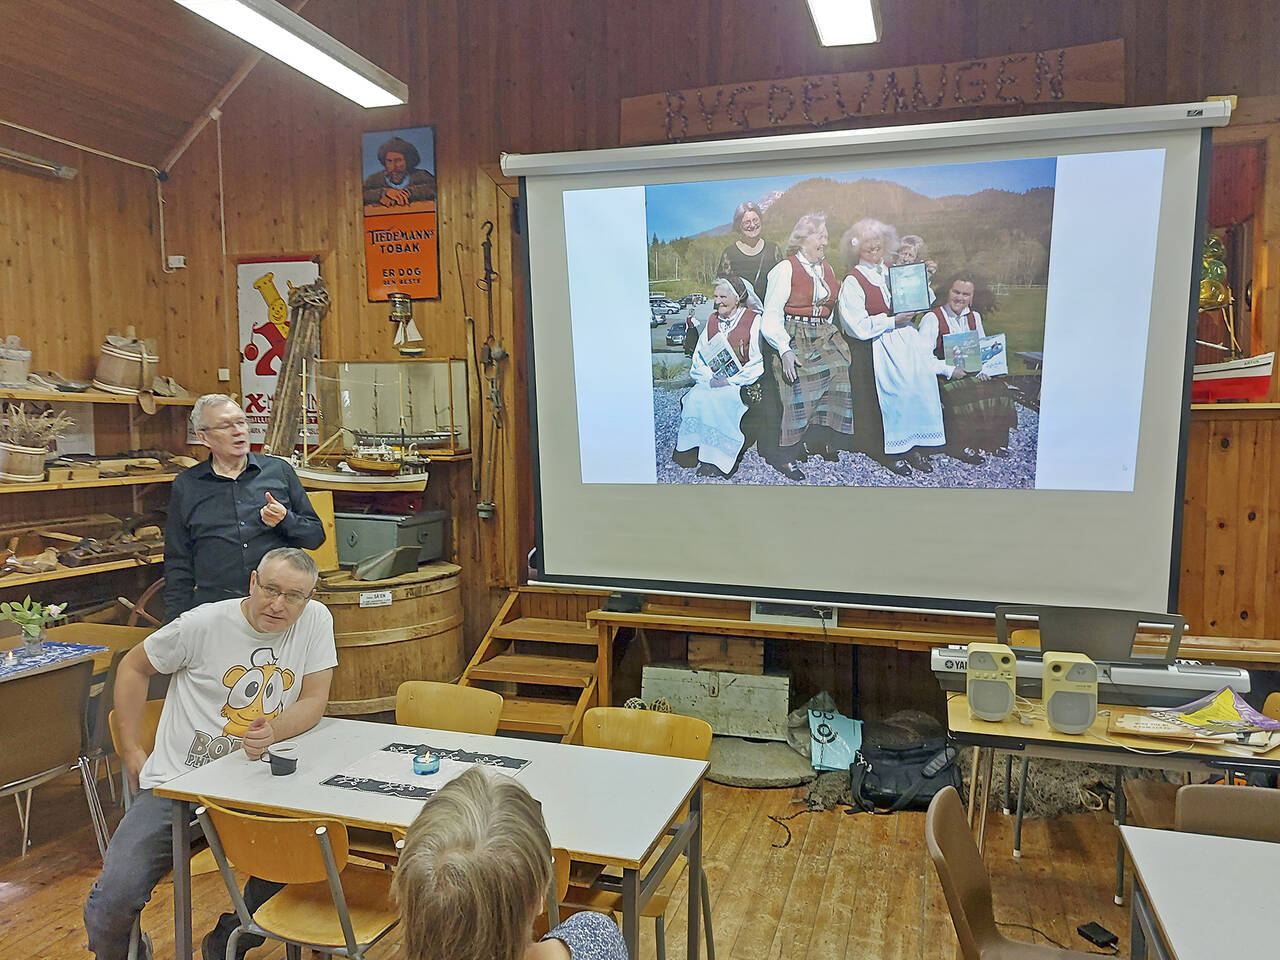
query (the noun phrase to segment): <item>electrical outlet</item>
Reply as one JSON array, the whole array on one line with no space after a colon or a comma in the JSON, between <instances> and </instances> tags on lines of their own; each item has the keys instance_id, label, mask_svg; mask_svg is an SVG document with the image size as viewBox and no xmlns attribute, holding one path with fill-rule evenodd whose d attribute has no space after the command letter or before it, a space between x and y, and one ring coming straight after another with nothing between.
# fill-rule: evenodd
<instances>
[{"instance_id":1,"label":"electrical outlet","mask_svg":"<svg viewBox=\"0 0 1280 960\"><path fill-rule=\"evenodd\" d=\"M218 382L230 382L231 377L229 368L218 368L217 375Z\"/></svg>"},{"instance_id":2,"label":"electrical outlet","mask_svg":"<svg viewBox=\"0 0 1280 960\"><path fill-rule=\"evenodd\" d=\"M186 257L182 255L169 255L167 258L167 266L171 269L182 269L187 267Z\"/></svg>"}]
</instances>

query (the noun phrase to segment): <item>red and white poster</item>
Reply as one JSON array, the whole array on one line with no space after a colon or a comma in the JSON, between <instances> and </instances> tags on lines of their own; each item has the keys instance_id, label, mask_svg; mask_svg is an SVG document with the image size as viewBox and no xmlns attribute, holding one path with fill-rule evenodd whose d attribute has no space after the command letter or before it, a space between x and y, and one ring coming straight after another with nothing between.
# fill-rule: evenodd
<instances>
[{"instance_id":1,"label":"red and white poster","mask_svg":"<svg viewBox=\"0 0 1280 960\"><path fill-rule=\"evenodd\" d=\"M250 427L250 443L256 447L263 442L274 398L290 326L288 299L292 288L313 283L319 276L319 264L315 259L243 261L237 264L237 295L239 318L242 405ZM308 443L318 443L314 372L308 371L307 426Z\"/></svg>"}]
</instances>

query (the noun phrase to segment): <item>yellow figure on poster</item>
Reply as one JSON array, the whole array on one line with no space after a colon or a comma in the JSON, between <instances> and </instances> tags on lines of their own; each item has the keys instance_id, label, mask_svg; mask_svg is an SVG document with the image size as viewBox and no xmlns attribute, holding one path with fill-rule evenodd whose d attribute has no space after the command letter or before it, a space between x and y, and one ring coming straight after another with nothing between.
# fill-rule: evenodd
<instances>
[{"instance_id":1,"label":"yellow figure on poster","mask_svg":"<svg viewBox=\"0 0 1280 960\"><path fill-rule=\"evenodd\" d=\"M265 301L270 321L275 325L283 336L287 337L289 329L288 312L288 307L274 283L274 273L268 272L256 280L253 284Z\"/></svg>"}]
</instances>

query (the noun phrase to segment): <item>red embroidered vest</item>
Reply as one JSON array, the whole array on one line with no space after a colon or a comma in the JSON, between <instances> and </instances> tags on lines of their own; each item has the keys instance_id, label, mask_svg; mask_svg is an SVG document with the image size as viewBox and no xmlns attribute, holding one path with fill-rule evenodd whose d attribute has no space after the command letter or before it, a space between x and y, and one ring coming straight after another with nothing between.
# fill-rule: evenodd
<instances>
[{"instance_id":1,"label":"red embroidered vest","mask_svg":"<svg viewBox=\"0 0 1280 960\"><path fill-rule=\"evenodd\" d=\"M824 261L822 265L823 279L829 291L828 296L817 304L813 302L814 292L814 280L801 264L796 256L787 257L792 267L791 285L790 292L784 308L784 314L808 318L832 316L838 296L838 289L834 272L829 263Z\"/></svg>"},{"instance_id":2,"label":"red embroidered vest","mask_svg":"<svg viewBox=\"0 0 1280 960\"><path fill-rule=\"evenodd\" d=\"M944 335L949 332L949 326L941 306L937 306L930 311L938 320L938 335L935 350L937 358L944 359ZM968 319L968 330L977 331L976 322L974 313L971 309L966 315Z\"/></svg>"},{"instance_id":3,"label":"red embroidered vest","mask_svg":"<svg viewBox=\"0 0 1280 960\"><path fill-rule=\"evenodd\" d=\"M863 290L865 297L865 305L868 316L873 316L883 314L890 315L890 309L884 298L883 293L878 285L868 278L859 270L855 267L851 273Z\"/></svg>"},{"instance_id":4,"label":"red embroidered vest","mask_svg":"<svg viewBox=\"0 0 1280 960\"><path fill-rule=\"evenodd\" d=\"M743 364L749 362L750 346L750 334L753 322L757 315L753 310L745 309L737 324L727 335L728 342ZM716 336L719 330L719 315L713 310L708 320L706 328L708 340Z\"/></svg>"}]
</instances>

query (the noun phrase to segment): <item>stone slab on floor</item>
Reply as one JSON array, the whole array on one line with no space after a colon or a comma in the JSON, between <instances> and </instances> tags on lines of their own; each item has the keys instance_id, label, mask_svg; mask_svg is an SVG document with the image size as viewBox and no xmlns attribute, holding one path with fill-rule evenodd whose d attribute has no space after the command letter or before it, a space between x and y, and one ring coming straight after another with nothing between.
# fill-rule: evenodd
<instances>
[{"instance_id":1,"label":"stone slab on floor","mask_svg":"<svg viewBox=\"0 0 1280 960\"><path fill-rule=\"evenodd\" d=\"M710 766L708 779L724 785L759 788L796 786L811 781L816 775L808 761L784 742L751 740L725 736L714 736L709 756Z\"/></svg>"}]
</instances>

